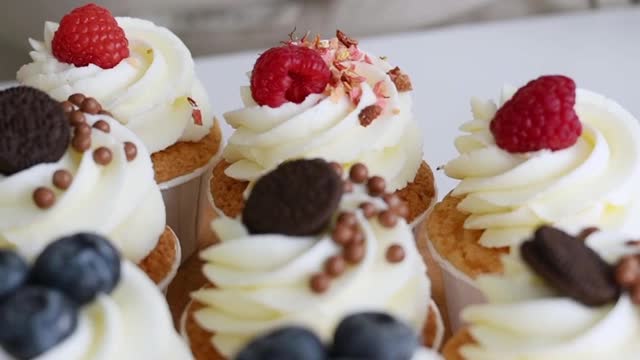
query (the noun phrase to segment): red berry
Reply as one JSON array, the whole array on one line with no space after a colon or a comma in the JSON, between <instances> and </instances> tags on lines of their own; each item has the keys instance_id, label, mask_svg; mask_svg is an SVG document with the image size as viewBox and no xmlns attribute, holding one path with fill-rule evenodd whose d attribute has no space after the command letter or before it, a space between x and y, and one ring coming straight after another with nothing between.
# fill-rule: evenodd
<instances>
[{"instance_id":1,"label":"red berry","mask_svg":"<svg viewBox=\"0 0 640 360\"><path fill-rule=\"evenodd\" d=\"M519 89L512 98L503 105L497 112L490 125L490 129L498 146L511 153L522 153L547 149L555 151L567 148L575 144L582 131L582 125L574 109L576 93L576 86L573 80L564 76L542 76Z\"/></svg>"},{"instance_id":2,"label":"red berry","mask_svg":"<svg viewBox=\"0 0 640 360\"><path fill-rule=\"evenodd\" d=\"M52 41L52 48L53 54L59 61L80 67L94 64L105 69L112 68L129 56L128 41L123 30L119 25L109 10L94 4L89 4L75 9L63 17Z\"/></svg>"},{"instance_id":3,"label":"red berry","mask_svg":"<svg viewBox=\"0 0 640 360\"><path fill-rule=\"evenodd\" d=\"M254 100L261 105L267 105L275 108L287 102L301 103L310 94L323 92L329 82L331 75L329 67L317 51L305 47L293 45L286 45L269 49L258 58L253 68L251 80L251 89Z\"/></svg>"}]
</instances>

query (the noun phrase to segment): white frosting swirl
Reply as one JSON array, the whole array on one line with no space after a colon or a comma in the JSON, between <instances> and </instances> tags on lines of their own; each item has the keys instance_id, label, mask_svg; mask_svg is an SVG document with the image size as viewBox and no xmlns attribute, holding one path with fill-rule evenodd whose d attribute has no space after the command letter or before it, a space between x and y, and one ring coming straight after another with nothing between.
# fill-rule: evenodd
<instances>
[{"instance_id":1,"label":"white frosting swirl","mask_svg":"<svg viewBox=\"0 0 640 360\"><path fill-rule=\"evenodd\" d=\"M452 195L464 197L457 208L470 214L463 225L467 229L485 229L479 243L487 247L511 246L527 236L538 225L546 223L556 224L566 229L578 229L588 225L594 225L606 229L615 229L636 234L640 234L640 209L640 189L637 185L640 180L640 126L637 119L615 102L600 95L580 89L577 92L575 109L583 126L583 132L576 144L566 149L554 152L546 150L522 154L509 153L498 147L488 127L498 108L492 102L472 101L474 120L462 126L462 130L468 133L457 138L455 143L460 155L445 166L446 175L462 180L454 190ZM513 95L513 89L506 89L503 93L502 104Z\"/></svg>"},{"instance_id":2,"label":"white frosting swirl","mask_svg":"<svg viewBox=\"0 0 640 360\"><path fill-rule=\"evenodd\" d=\"M490 359L511 360L529 359L596 360L608 359L629 360L640 358L640 307L633 304L626 293L614 304L597 307L589 307L565 297L560 297L526 266L517 254L511 254L502 259L506 269L504 275L487 275L479 278L478 285L487 297L490 304L472 306L464 310L462 317L470 323L470 331L477 344L462 347L461 352L467 360L486 360ZM628 237L612 232L598 232L588 237L587 244L612 264L625 254L636 254L640 252L640 247L627 245Z\"/></svg>"},{"instance_id":3,"label":"white frosting swirl","mask_svg":"<svg viewBox=\"0 0 640 360\"><path fill-rule=\"evenodd\" d=\"M78 326L72 336L33 360L132 360L145 359L188 360L193 358L188 348L174 329L169 310L164 298L155 285L138 268L127 262L123 262L120 283L110 295L101 295L91 304L83 308L79 313ZM3 353L0 348L0 360L15 360Z\"/></svg>"},{"instance_id":4,"label":"white frosting swirl","mask_svg":"<svg viewBox=\"0 0 640 360\"><path fill-rule=\"evenodd\" d=\"M277 108L256 105L249 87L242 87L242 97L245 107L225 114L225 119L235 129L222 156L232 164L224 173L235 179L253 181L286 160L301 158L320 158L341 163L346 167L356 162L365 163L372 172L385 178L390 189L400 189L414 179L422 160L422 133L412 114L411 92L398 92L387 72L393 68L385 61L358 51L356 60L343 62L344 67L355 66L354 72L365 80L361 85L361 95L359 103L355 106L349 96L340 87L329 94L311 94L300 104L286 103ZM384 102L383 113L366 128L360 124L358 116L363 108L379 103Z\"/></svg>"},{"instance_id":5,"label":"white frosting swirl","mask_svg":"<svg viewBox=\"0 0 640 360\"><path fill-rule=\"evenodd\" d=\"M91 149L81 154L70 146L61 159L54 163L39 164L10 176L0 175L0 248L5 247L15 248L19 253L28 258L35 258L46 245L62 236L80 232L97 232L108 237L127 259L137 263L149 254L155 247L165 227L165 211L161 193L154 179L154 173L149 154L139 139L129 130L108 116L84 114L89 126L100 120L106 121L110 126L110 132L106 133L96 129L91 131ZM56 195L56 203L49 209L39 209L33 201L33 191L40 186L49 187ZM62 169L69 171L73 177L72 185L64 191L55 188L52 183L53 173ZM107 147L113 154L111 162L106 166L97 164L93 158L93 150L99 147ZM137 157L132 161L127 161L123 143L129 141L137 146Z\"/></svg>"},{"instance_id":6,"label":"white frosting swirl","mask_svg":"<svg viewBox=\"0 0 640 360\"><path fill-rule=\"evenodd\" d=\"M328 291L321 294L313 293L308 285L310 277L323 269L324 263L329 257L340 254L341 249L328 234L306 237L292 237L278 234L260 235L249 235L245 227L239 222L224 218L214 221L212 226L222 242L202 252L201 257L207 262L203 269L205 275L216 288L200 290L192 294L193 298L206 306L195 313L195 320L202 328L214 333L212 343L225 357L234 354L256 335L281 326L294 324L309 328L326 341L330 339L340 321L348 314L363 311L381 311L389 313L408 323L421 333L427 315L430 296L430 282L426 275L426 268L416 248L411 228L401 219L395 228L384 228L377 220L367 221L357 206L364 201L374 201L380 208L387 207L382 200L371 198L361 190L344 195L339 208L344 211L354 211L366 238L366 252L362 262L348 268L346 272L333 280ZM401 263L389 263L386 259L386 249L393 244L399 244L404 248L406 256Z\"/></svg>"},{"instance_id":7,"label":"white frosting swirl","mask_svg":"<svg viewBox=\"0 0 640 360\"><path fill-rule=\"evenodd\" d=\"M207 93L195 75L194 62L188 49L178 37L166 28L157 26L151 22L135 18L117 17L117 22L123 29L129 42L130 56L111 69L104 69L92 64L82 67L60 62L52 55L51 42L59 24L45 22L44 42L29 40L33 50L30 54L33 62L25 65L17 72L17 79L22 83L42 90L59 101L66 100L72 93L82 93L95 98L120 121L136 133L152 153L162 150L179 141L198 141L207 135L213 124L213 119ZM195 100L202 113L202 125L195 124L192 118L192 107L187 98Z\"/></svg>"}]
</instances>

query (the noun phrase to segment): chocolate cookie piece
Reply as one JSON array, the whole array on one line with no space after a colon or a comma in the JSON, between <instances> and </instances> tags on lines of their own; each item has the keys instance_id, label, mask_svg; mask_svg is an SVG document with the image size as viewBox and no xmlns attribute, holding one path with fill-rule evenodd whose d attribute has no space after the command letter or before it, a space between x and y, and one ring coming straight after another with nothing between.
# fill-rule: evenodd
<instances>
[{"instance_id":1,"label":"chocolate cookie piece","mask_svg":"<svg viewBox=\"0 0 640 360\"><path fill-rule=\"evenodd\" d=\"M0 92L0 172L4 175L10 175L38 164L56 162L63 156L69 144L71 135L70 126L61 105L42 91L29 87L21 86L8 89Z\"/></svg>"},{"instance_id":2,"label":"chocolate cookie piece","mask_svg":"<svg viewBox=\"0 0 640 360\"><path fill-rule=\"evenodd\" d=\"M276 233L293 236L313 235L322 232L328 225L338 206L342 193L342 181L330 164L320 159L311 160L295 160L284 163L257 181L245 206L242 216L242 220L252 234Z\"/></svg>"},{"instance_id":3,"label":"chocolate cookie piece","mask_svg":"<svg viewBox=\"0 0 640 360\"><path fill-rule=\"evenodd\" d=\"M533 239L523 243L521 247L521 256L528 265L551 286L562 294L588 306L601 306L615 301L619 296L620 290L615 281L612 267L601 258L595 251L590 248L581 240L552 227L542 226L535 233Z\"/></svg>"}]
</instances>

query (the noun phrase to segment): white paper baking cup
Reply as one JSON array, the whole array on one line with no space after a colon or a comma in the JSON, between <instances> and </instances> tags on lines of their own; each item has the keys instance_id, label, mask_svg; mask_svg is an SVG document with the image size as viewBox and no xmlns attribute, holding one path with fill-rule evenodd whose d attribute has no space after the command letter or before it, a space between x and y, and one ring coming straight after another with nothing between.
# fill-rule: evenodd
<instances>
[{"instance_id":1,"label":"white paper baking cup","mask_svg":"<svg viewBox=\"0 0 640 360\"><path fill-rule=\"evenodd\" d=\"M160 281L157 285L160 290L166 295L168 287L175 277L182 262L182 250L179 237L175 234L173 230L169 227L168 229L177 240L175 243L175 251L176 255L175 260L169 272L164 279Z\"/></svg>"},{"instance_id":2,"label":"white paper baking cup","mask_svg":"<svg viewBox=\"0 0 640 360\"><path fill-rule=\"evenodd\" d=\"M221 141L218 152L211 158L208 164L190 173L159 184L162 194L166 211L166 222L174 231L181 243L182 249L182 262L197 250L198 244L200 224L205 221L203 210L210 205L206 195L209 193L209 186L208 179L214 164L216 164L220 158L224 145Z\"/></svg>"},{"instance_id":3,"label":"white paper baking cup","mask_svg":"<svg viewBox=\"0 0 640 360\"><path fill-rule=\"evenodd\" d=\"M475 284L474 280L447 261L438 253L426 234L425 234L428 250L430 254L440 268L442 274L449 324L453 333L455 333L464 326L464 322L460 316L463 309L470 305L486 303L486 298Z\"/></svg>"}]
</instances>

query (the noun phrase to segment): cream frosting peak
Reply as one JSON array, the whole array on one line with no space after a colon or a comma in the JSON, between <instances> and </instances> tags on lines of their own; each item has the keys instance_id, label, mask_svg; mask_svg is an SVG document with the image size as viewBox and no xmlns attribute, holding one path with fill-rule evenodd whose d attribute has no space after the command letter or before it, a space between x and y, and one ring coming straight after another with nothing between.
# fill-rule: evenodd
<instances>
[{"instance_id":1,"label":"cream frosting peak","mask_svg":"<svg viewBox=\"0 0 640 360\"><path fill-rule=\"evenodd\" d=\"M583 132L575 145L559 151L544 150L522 154L515 154L504 151L497 146L489 129L489 125L499 106L473 98L472 105L474 119L460 127L465 133L454 141L460 155L445 166L446 175L461 180L451 195L464 197L457 209L470 214L464 225L466 229L485 229L479 243L487 247L516 246L519 239L524 239L538 225L550 223L569 229L577 229L590 225L640 234L639 212L640 192L635 184L640 180L640 127L638 120L614 101L585 90L577 89L575 109L583 125ZM505 88L500 106L513 95L515 89Z\"/></svg>"},{"instance_id":2,"label":"cream frosting peak","mask_svg":"<svg viewBox=\"0 0 640 360\"><path fill-rule=\"evenodd\" d=\"M189 50L177 36L167 29L141 19L118 17L117 22L122 27L129 42L130 56L111 69L104 69L92 64L82 67L59 62L52 54L51 42L59 24L49 22L45 23L44 42L29 40L33 50L30 54L33 62L23 66L17 73L17 78L21 83L41 89L57 100L62 101L74 93L82 93L95 98L119 120L137 134L151 153L162 150L179 141L198 141L208 134L213 122L209 101L205 90L195 75L194 63ZM202 125L196 124L192 116L194 108L189 99L194 100L202 114Z\"/></svg>"},{"instance_id":3,"label":"cream frosting peak","mask_svg":"<svg viewBox=\"0 0 640 360\"><path fill-rule=\"evenodd\" d=\"M207 262L203 269L205 275L217 288L199 290L191 295L205 307L194 314L197 324L207 331L213 332L212 343L225 356L233 355L255 336L267 330L286 325L300 325L311 329L325 341L329 340L340 320L350 313L370 310L387 312L407 322L417 331L421 332L427 315L430 296L430 285L425 266L415 246L412 230L402 218L394 228L385 228L376 220L367 221L358 206L362 201L372 201L381 208L387 207L382 200L368 196L361 185L355 191L344 195L339 207L339 211L353 211L365 236L365 255L361 262L349 267L345 273L334 279L326 292L318 294L310 290L309 281L312 275L321 271L327 258L340 254L341 249L327 233L314 236L294 237L277 234L250 235L242 223L226 218L215 220L211 225L222 242L202 252L200 257ZM405 259L399 263L391 263L386 260L386 249L393 244L401 245L405 250Z\"/></svg>"},{"instance_id":4,"label":"cream frosting peak","mask_svg":"<svg viewBox=\"0 0 640 360\"><path fill-rule=\"evenodd\" d=\"M340 78L336 64L358 82L349 93L343 85L328 88L333 90L320 94L311 94L301 104L287 103L277 108L259 105L254 102L249 87L242 88L242 97L245 107L225 114L225 119L235 129L222 156L233 165L226 169L226 174L235 179L253 181L286 160L317 157L341 163L345 168L354 163L361 162L367 165L371 171L384 177L390 189L398 190L414 179L422 160L422 139L421 132L413 115L410 91L398 91L388 72L393 69L390 63L352 47L348 49L334 40L322 42L327 48L321 49L335 77ZM383 108L381 115L366 127L360 124L359 115L364 108L377 104Z\"/></svg>"},{"instance_id":5,"label":"cream frosting peak","mask_svg":"<svg viewBox=\"0 0 640 360\"><path fill-rule=\"evenodd\" d=\"M140 140L129 130L107 115L96 115L84 114L89 126L100 120L107 122L111 128L108 133L95 129L91 131L91 148L82 154L78 152L70 145L63 157L55 163L39 164L10 176L0 176L0 248L5 247L15 248L17 252L28 258L35 258L53 239L79 232L96 232L107 236L126 258L134 262L139 262L155 247L165 227L165 210L160 191L154 180L154 174L149 154ZM33 191L40 186L52 189L56 195L56 203L50 209L41 209L36 206L32 198ZM53 173L62 169L69 171L74 178L68 190L57 190L52 184ZM99 147L107 147L113 154L110 164L98 165L93 158L93 151ZM137 148L137 157L131 161L127 160L124 149L124 142L132 142Z\"/></svg>"}]
</instances>

